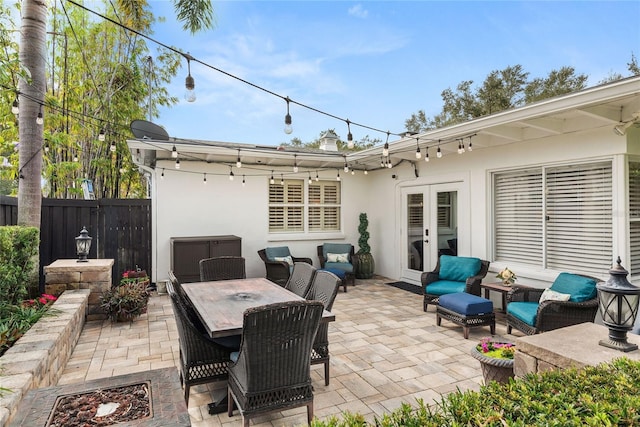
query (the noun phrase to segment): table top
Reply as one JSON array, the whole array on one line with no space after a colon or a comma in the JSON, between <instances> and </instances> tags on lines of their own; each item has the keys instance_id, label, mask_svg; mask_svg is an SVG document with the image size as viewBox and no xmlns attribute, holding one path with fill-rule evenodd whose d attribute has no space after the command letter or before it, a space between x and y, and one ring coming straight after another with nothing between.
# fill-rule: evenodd
<instances>
[{"instance_id":1,"label":"table top","mask_svg":"<svg viewBox=\"0 0 640 427\"><path fill-rule=\"evenodd\" d=\"M507 292L513 288L513 287L530 288L530 286L528 286L516 283L512 285L505 285L501 282L494 282L492 283L481 283L480 287L484 288L489 289L496 291L503 292Z\"/></svg>"},{"instance_id":2,"label":"table top","mask_svg":"<svg viewBox=\"0 0 640 427\"><path fill-rule=\"evenodd\" d=\"M185 293L190 300L209 334L213 338L241 334L242 330L244 311L249 308L279 302L303 300L305 299L264 278L249 278L229 280L185 283L181 285ZM322 322L335 321L335 315L328 311L324 310Z\"/></svg>"}]
</instances>

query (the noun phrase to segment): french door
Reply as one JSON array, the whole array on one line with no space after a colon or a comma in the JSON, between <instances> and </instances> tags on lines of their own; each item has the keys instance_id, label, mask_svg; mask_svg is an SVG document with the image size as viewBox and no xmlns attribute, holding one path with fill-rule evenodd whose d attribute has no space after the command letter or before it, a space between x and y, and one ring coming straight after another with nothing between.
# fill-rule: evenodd
<instances>
[{"instance_id":1,"label":"french door","mask_svg":"<svg viewBox=\"0 0 640 427\"><path fill-rule=\"evenodd\" d=\"M458 233L459 215L460 183L446 183L402 188L402 209L400 229L401 267L401 278L406 281L419 284L422 272L434 270L439 255L444 254L457 255L459 238Z\"/></svg>"}]
</instances>

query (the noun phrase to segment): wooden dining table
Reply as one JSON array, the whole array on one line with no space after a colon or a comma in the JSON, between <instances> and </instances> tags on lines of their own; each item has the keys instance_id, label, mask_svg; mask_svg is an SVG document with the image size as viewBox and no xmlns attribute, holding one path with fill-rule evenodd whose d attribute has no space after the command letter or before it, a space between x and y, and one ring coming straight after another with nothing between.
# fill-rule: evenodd
<instances>
[{"instance_id":1,"label":"wooden dining table","mask_svg":"<svg viewBox=\"0 0 640 427\"><path fill-rule=\"evenodd\" d=\"M265 278L248 278L217 281L183 283L182 287L186 295L192 303L206 330L212 338L217 338L242 334L243 314L246 309L263 305L280 302L304 300L305 299L279 285L272 282ZM322 322L328 322L335 321L335 315L324 309Z\"/></svg>"}]
</instances>

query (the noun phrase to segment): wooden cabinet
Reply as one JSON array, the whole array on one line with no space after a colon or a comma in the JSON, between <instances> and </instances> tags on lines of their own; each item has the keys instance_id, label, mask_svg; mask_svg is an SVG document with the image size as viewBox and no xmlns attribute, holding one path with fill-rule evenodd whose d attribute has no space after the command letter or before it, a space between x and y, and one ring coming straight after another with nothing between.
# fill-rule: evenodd
<instances>
[{"instance_id":1,"label":"wooden cabinet","mask_svg":"<svg viewBox=\"0 0 640 427\"><path fill-rule=\"evenodd\" d=\"M199 261L202 259L220 256L241 256L241 237L230 235L223 235L221 236L181 237L174 237L170 239L171 249L171 268L179 281L182 283L195 282L200 280L199 269Z\"/></svg>"}]
</instances>

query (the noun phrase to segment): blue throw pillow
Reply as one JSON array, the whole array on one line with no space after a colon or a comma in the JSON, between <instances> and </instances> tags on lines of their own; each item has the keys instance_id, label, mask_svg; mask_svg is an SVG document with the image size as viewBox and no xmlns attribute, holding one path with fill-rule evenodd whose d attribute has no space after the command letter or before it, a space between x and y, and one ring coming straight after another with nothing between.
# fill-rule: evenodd
<instances>
[{"instance_id":1,"label":"blue throw pillow","mask_svg":"<svg viewBox=\"0 0 640 427\"><path fill-rule=\"evenodd\" d=\"M481 265L481 260L478 258L453 256L447 255L442 255L440 258L440 263L439 278L442 280L448 280L452 281L465 282L468 277L475 276L480 271Z\"/></svg>"},{"instance_id":2,"label":"blue throw pillow","mask_svg":"<svg viewBox=\"0 0 640 427\"><path fill-rule=\"evenodd\" d=\"M550 289L557 292L571 295L569 301L574 302L582 302L593 299L597 295L596 282L594 279L583 277L575 274L563 272L558 275Z\"/></svg>"}]
</instances>

